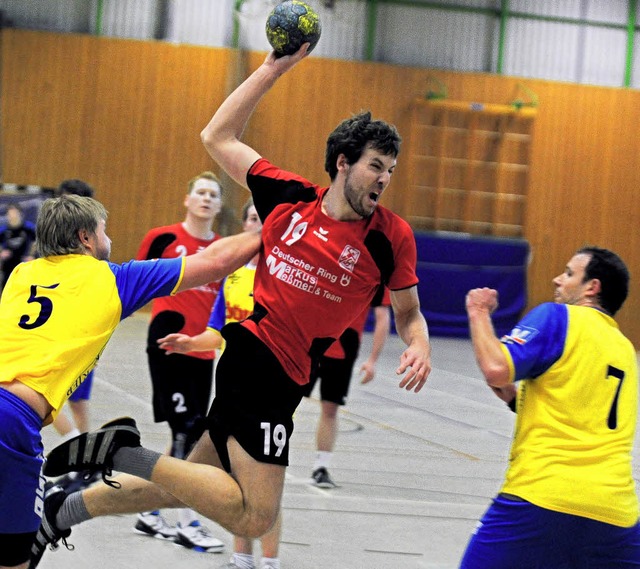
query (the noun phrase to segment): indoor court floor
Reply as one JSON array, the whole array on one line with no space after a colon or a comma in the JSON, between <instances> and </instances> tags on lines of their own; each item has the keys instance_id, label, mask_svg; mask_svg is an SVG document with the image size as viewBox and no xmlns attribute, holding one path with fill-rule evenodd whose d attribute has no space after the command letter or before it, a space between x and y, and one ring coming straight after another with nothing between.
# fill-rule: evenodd
<instances>
[{"instance_id":1,"label":"indoor court floor","mask_svg":"<svg viewBox=\"0 0 640 569\"><path fill-rule=\"evenodd\" d=\"M282 569L455 569L478 519L498 490L505 470L515 415L486 388L475 364L469 339L433 338L432 373L426 387L418 394L398 389L395 371L404 344L394 335L387 343L373 382L363 387L354 376L349 401L340 416L340 431L330 474L341 487L327 491L308 484L315 453L315 430L320 406L316 397L303 401L297 412L283 499L284 524L280 554ZM212 522L205 522L227 546L222 554L195 553L174 544L133 533L135 514L97 519L75 527L69 540L76 549L45 552L40 569L82 569L92 567L119 569L214 569L228 561L233 536ZM93 428L117 416L129 415L136 418L145 445L162 452L169 441L168 426L153 423L150 400L150 382L146 365L145 344L148 313L140 312L121 323L107 347L97 369L91 405ZM46 450L56 445L60 438L50 426L43 431ZM367 356L372 337L365 333L360 357ZM176 520L173 512L167 511L166 518ZM637 464L633 465L636 481L639 473Z\"/></svg>"}]
</instances>

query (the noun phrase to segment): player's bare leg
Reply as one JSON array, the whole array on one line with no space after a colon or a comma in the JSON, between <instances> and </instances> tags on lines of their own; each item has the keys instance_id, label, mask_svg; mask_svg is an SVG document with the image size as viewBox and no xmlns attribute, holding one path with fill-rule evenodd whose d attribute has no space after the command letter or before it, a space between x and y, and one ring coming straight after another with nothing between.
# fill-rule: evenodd
<instances>
[{"instance_id":1,"label":"player's bare leg","mask_svg":"<svg viewBox=\"0 0 640 569\"><path fill-rule=\"evenodd\" d=\"M278 512L284 484L285 467L258 462L247 454L232 437L228 442L229 453L233 469L233 477L218 467L220 463L214 446L206 432L186 461L162 455L152 471L151 483L132 476L124 475L115 478L122 485L118 490L101 484L82 492L86 509L92 517L165 508L189 506L206 517L215 521L236 535L251 537L258 537L268 531L275 521Z\"/></svg>"}]
</instances>

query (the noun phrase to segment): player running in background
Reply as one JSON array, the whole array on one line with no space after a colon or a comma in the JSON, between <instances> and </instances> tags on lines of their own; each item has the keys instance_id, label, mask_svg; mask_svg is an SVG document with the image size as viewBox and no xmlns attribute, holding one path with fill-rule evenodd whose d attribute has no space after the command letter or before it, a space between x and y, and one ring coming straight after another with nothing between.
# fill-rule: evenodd
<instances>
[{"instance_id":1,"label":"player running in background","mask_svg":"<svg viewBox=\"0 0 640 569\"><path fill-rule=\"evenodd\" d=\"M255 256L251 261L224 279L214 305L206 330L197 336L190 336L183 334L171 334L158 340L160 348L170 353L183 353L200 350L222 349L224 341L220 332L225 324L243 320L252 314L254 307L254 281L259 255ZM274 526L260 538L262 553L260 569L280 569L279 547L282 523L282 515L280 514ZM255 569L255 562L252 539L234 536L233 553L229 562L220 569ZM241 219L243 230L248 231L259 229L262 225L252 200L250 198L243 207Z\"/></svg>"},{"instance_id":2,"label":"player running in background","mask_svg":"<svg viewBox=\"0 0 640 569\"><path fill-rule=\"evenodd\" d=\"M165 351L159 348L157 340L170 333L197 334L205 330L208 318L220 286L220 282L210 282L203 286L186 290L176 295L157 298L153 302L147 340L147 356L152 385L152 400L155 423L167 422L172 433L168 455L183 459L205 429L204 423L211 398L215 350L184 352L167 359ZM184 201L186 210L185 219L181 222L152 229L145 235L137 253L137 259L171 258L189 255L205 248L220 237L213 232L213 224L222 207L222 188L218 179L212 172L203 172L189 181ZM177 514L178 522L176 527L171 526L158 510L139 513L134 529L138 533L168 540L196 551L218 553L224 548L223 542L213 536L210 530L201 524L193 510L189 508L181 508Z\"/></svg>"},{"instance_id":3,"label":"player running in background","mask_svg":"<svg viewBox=\"0 0 640 569\"><path fill-rule=\"evenodd\" d=\"M361 383L366 384L375 377L375 367L390 331L391 322L389 290L381 286L371 304L371 309L367 308L326 351L318 360L312 371L310 382L305 386L305 396L310 396L317 382L320 386L321 412L316 432L316 444L317 452L311 478L313 484L321 488L329 489L337 487L328 471L330 467L338 431L338 411L346 402L354 366L359 352L361 340L370 310L374 313L373 343L371 353L360 369L362 376Z\"/></svg>"},{"instance_id":4,"label":"player running in background","mask_svg":"<svg viewBox=\"0 0 640 569\"><path fill-rule=\"evenodd\" d=\"M95 369L90 372L82 383L71 395L68 400L68 407L71 413L71 421L63 411L57 415L52 424L58 433L66 440L73 438L81 433L89 431L90 427L89 402L91 397ZM88 486L99 478L99 472L92 476L77 472L72 472L56 480L54 484L60 486L70 493ZM94 197L94 188L85 181L78 179L66 179L61 182L57 189L57 195L77 195L87 197Z\"/></svg>"}]
</instances>

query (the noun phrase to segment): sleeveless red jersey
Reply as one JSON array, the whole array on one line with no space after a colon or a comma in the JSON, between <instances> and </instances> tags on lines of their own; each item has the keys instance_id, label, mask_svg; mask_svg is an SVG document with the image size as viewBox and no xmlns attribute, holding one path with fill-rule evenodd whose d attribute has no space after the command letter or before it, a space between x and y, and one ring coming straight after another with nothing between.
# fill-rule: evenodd
<instances>
[{"instance_id":1,"label":"sleeveless red jersey","mask_svg":"<svg viewBox=\"0 0 640 569\"><path fill-rule=\"evenodd\" d=\"M369 218L355 221L338 221L325 215L321 207L323 196L329 188L322 188L297 175L281 170L264 159L259 159L249 170L247 180L258 213L263 222L261 255L255 278L254 296L256 304L253 315L242 323L271 349L289 376L300 385L309 381L312 359L324 353L330 344L368 308L381 284L392 290L409 288L419 283L415 271L417 257L415 239L410 226L398 216L380 205Z\"/></svg>"},{"instance_id":2,"label":"sleeveless red jersey","mask_svg":"<svg viewBox=\"0 0 640 569\"><path fill-rule=\"evenodd\" d=\"M180 292L174 295L155 299L152 304L152 314L148 342L153 345L158 338L167 334L180 332L192 336L202 333L206 328L211 310L220 286L220 281ZM172 225L159 227L150 230L144 237L137 254L136 258L140 260L158 258L174 258L194 254L220 238L217 234L211 239L199 239L186 232L181 222ZM202 359L215 359L215 350L203 352L191 352L186 355Z\"/></svg>"}]
</instances>

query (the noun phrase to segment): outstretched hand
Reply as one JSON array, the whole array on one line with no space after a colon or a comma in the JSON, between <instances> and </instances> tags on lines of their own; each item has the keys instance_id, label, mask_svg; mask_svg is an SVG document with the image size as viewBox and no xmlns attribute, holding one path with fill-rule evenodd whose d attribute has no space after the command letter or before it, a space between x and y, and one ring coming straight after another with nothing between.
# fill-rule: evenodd
<instances>
[{"instance_id":1,"label":"outstretched hand","mask_svg":"<svg viewBox=\"0 0 640 569\"><path fill-rule=\"evenodd\" d=\"M412 344L402 354L400 360L400 365L395 372L399 375L405 374L398 386L409 391L419 392L426 382L427 378L431 371L430 349L428 344L422 345L420 344L416 345Z\"/></svg>"},{"instance_id":2,"label":"outstretched hand","mask_svg":"<svg viewBox=\"0 0 640 569\"><path fill-rule=\"evenodd\" d=\"M192 351L191 346L191 338L189 335L178 333L173 333L157 340L158 346L161 349L166 351L167 355L174 353L184 354Z\"/></svg>"}]
</instances>

